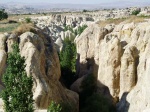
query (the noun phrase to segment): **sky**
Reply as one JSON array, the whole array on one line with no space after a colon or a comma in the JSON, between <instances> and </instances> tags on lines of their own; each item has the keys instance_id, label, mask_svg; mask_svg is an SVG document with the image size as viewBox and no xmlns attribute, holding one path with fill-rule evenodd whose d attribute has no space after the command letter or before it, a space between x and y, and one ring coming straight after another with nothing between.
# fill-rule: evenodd
<instances>
[{"instance_id":1,"label":"sky","mask_svg":"<svg viewBox=\"0 0 150 112\"><path fill-rule=\"evenodd\" d=\"M106 3L121 2L139 2L140 1L140 3L146 3L144 2L149 3L150 3L150 0L4 0L0 0L0 3L14 2L29 3L43 3L41 2L46 3L61 3L76 4L97 4Z\"/></svg>"}]
</instances>

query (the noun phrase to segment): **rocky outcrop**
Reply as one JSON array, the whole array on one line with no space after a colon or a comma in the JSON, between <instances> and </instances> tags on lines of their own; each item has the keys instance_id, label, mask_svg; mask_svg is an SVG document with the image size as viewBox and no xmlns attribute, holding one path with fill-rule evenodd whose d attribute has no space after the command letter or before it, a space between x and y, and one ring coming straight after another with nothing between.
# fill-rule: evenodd
<instances>
[{"instance_id":1,"label":"rocky outcrop","mask_svg":"<svg viewBox=\"0 0 150 112\"><path fill-rule=\"evenodd\" d=\"M150 52L150 40L149 36L150 29L149 22L137 23L128 23L124 22L117 25L116 24L113 30L112 27L108 25L103 28L97 25L93 25L89 27L75 40L77 44L77 49L78 57L77 64L78 64L77 68L79 77L83 76L89 73L91 73L97 76L97 81L98 91L105 94L107 89L109 91L113 99L117 104L117 108L118 112L145 112L149 111L150 107L150 96L149 98L150 91L149 87L150 85L149 80L150 78L148 74L150 73L149 68L150 70ZM74 91L81 91L78 88L79 84L75 84L78 82L82 83L80 78L72 85ZM95 69L95 65L98 67Z\"/></svg>"},{"instance_id":2,"label":"rocky outcrop","mask_svg":"<svg viewBox=\"0 0 150 112\"><path fill-rule=\"evenodd\" d=\"M125 97L123 94L122 99L124 100L120 100L120 101L117 106L118 106L118 111L121 112L132 112L134 111L139 112L143 112L147 111L150 107L150 98L148 94L150 93L149 88L149 68L150 59L149 55L150 49L150 43L149 34L150 28L148 23L141 23L134 29L133 34L132 36L134 37L129 45L134 44L138 50L139 52L139 60L135 60L138 61L137 66L137 81L135 86L131 88L131 90L130 92L126 92L127 95ZM132 74L132 78L130 75L130 80L135 79L134 78L134 74ZM133 84L135 81L133 80ZM138 53L133 53L136 54ZM132 59L131 57L130 59ZM135 65L134 67L136 67Z\"/></svg>"},{"instance_id":3,"label":"rocky outcrop","mask_svg":"<svg viewBox=\"0 0 150 112\"><path fill-rule=\"evenodd\" d=\"M92 73L93 74L96 76L97 76L98 70L99 58L99 54L98 49L99 51L99 45L101 42L101 41L107 33L108 31L107 29L99 27L97 24L94 24L90 26L79 36L81 37L76 38L77 50L77 61L78 59L77 74L80 76L78 77L82 77L84 75Z\"/></svg>"},{"instance_id":4,"label":"rocky outcrop","mask_svg":"<svg viewBox=\"0 0 150 112\"><path fill-rule=\"evenodd\" d=\"M121 59L121 63L120 76L120 96L124 95L123 94L123 93L127 93L130 92L131 89L136 85L137 77L137 72L138 56L138 52L136 47L134 46L130 46L132 47L127 47L125 50L123 55Z\"/></svg>"},{"instance_id":5,"label":"rocky outcrop","mask_svg":"<svg viewBox=\"0 0 150 112\"><path fill-rule=\"evenodd\" d=\"M115 100L116 102L117 100L117 99L120 89L119 85L120 79L120 69L121 61L120 61L122 54L122 49L120 41L117 37L112 37L106 36L102 43L101 43L99 51L99 63L98 76L97 80L101 83L109 88L110 93Z\"/></svg>"},{"instance_id":6,"label":"rocky outcrop","mask_svg":"<svg viewBox=\"0 0 150 112\"><path fill-rule=\"evenodd\" d=\"M11 36L7 38L7 47L9 52L13 51L12 50L10 46L15 42L19 42L20 54L25 57L26 68L27 76L32 75L33 77L34 82L33 91L33 97L35 101L35 105L36 109L47 109L51 101L53 100L57 102L65 101L67 103L71 103L74 108L75 106L75 110L73 110L73 112L77 112L78 110L78 100L79 100L78 96L75 92L68 90L64 87L63 87L59 81L60 75L61 77L60 65L58 55L54 44L51 38L42 31L38 29L36 29L37 34L30 32L26 32L21 35L18 37L13 34L9 35ZM5 66L1 64L5 64L7 63L2 61L7 61L6 60L6 54L4 50L1 53L0 49L0 66L4 67ZM2 42L6 44L6 39ZM5 57L2 57L1 54L3 53ZM1 62L1 57L3 58L2 60ZM2 48L1 45L0 48Z\"/></svg>"}]
</instances>

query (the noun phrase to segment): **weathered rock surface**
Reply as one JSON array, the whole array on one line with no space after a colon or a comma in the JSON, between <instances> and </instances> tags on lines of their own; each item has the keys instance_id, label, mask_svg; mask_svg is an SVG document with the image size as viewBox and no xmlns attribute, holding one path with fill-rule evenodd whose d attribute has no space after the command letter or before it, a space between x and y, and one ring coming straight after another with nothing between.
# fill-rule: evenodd
<instances>
[{"instance_id":1,"label":"weathered rock surface","mask_svg":"<svg viewBox=\"0 0 150 112\"><path fill-rule=\"evenodd\" d=\"M87 74L92 73L96 76L97 76L98 70L99 58L99 54L98 49L99 51L99 45L101 41L107 33L108 31L104 28L99 27L97 24L94 24L90 26L79 36L81 37L76 38L77 50L78 55L77 59L78 61L77 72L79 76L79 77L83 77L82 76Z\"/></svg>"},{"instance_id":2,"label":"weathered rock surface","mask_svg":"<svg viewBox=\"0 0 150 112\"><path fill-rule=\"evenodd\" d=\"M117 101L118 93L119 95L120 86L119 88L120 73L120 69L121 61L120 61L122 54L122 49L120 41L117 37L111 37L111 38L106 36L103 42L101 43L99 51L99 63L98 78L97 80L101 83L109 88L110 93L115 100L116 101Z\"/></svg>"},{"instance_id":3,"label":"weathered rock surface","mask_svg":"<svg viewBox=\"0 0 150 112\"><path fill-rule=\"evenodd\" d=\"M102 29L99 25L94 25L89 27L75 40L77 44L77 48L78 58L77 62L78 66L77 70L80 77L89 73L93 73L97 77L98 85L98 89L105 92L106 87L116 103L119 101L117 105L118 112L145 112L149 111L150 107L150 96L149 98L150 91L149 86L150 88L150 82L149 84L150 76L150 35L150 29L149 22L137 23L123 23L117 24L113 30L109 25ZM73 85L76 91L78 91L77 86L78 79ZM97 69L93 66L96 64L97 65ZM105 33L105 29L107 29Z\"/></svg>"},{"instance_id":4,"label":"weathered rock surface","mask_svg":"<svg viewBox=\"0 0 150 112\"><path fill-rule=\"evenodd\" d=\"M131 92L129 91L136 85L137 77L137 72L138 56L138 52L135 46L130 46L132 47L127 47L125 50L123 55L121 59L121 63L120 76L120 96L124 95L122 94L125 93Z\"/></svg>"},{"instance_id":5,"label":"weathered rock surface","mask_svg":"<svg viewBox=\"0 0 150 112\"><path fill-rule=\"evenodd\" d=\"M33 93L33 97L35 101L35 105L36 109L47 109L51 101L53 100L57 102L65 101L69 103L71 102L72 106L76 108L76 110L72 110L73 112L77 112L78 110L78 103L79 99L77 94L75 92L68 90L64 87L63 87L59 81L59 79L61 75L60 66L58 55L51 37L45 34L40 30L39 29L37 34L36 34L29 32L27 32L23 34L18 37L15 37L13 33L11 36L12 37L7 39L7 43L8 51L11 52L12 50L10 46L11 46L15 41L16 43L19 37L19 42L20 54L25 57L26 69L27 75L32 75L33 77L34 82ZM4 50L0 50L0 69L1 71L1 66L5 68L4 64L6 64L6 54ZM6 40L3 40L5 41L4 44Z\"/></svg>"}]
</instances>

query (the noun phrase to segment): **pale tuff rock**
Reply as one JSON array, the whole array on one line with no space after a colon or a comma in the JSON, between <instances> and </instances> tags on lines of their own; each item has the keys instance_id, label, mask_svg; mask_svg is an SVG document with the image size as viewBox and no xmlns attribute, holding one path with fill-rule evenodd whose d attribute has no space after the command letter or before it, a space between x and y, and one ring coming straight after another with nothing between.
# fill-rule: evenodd
<instances>
[{"instance_id":1,"label":"pale tuff rock","mask_svg":"<svg viewBox=\"0 0 150 112\"><path fill-rule=\"evenodd\" d=\"M119 86L120 76L120 69L121 61L120 61L122 54L122 49L120 41L117 37L108 38L107 35L104 40L102 42L100 46L99 53L99 62L98 77L98 81L109 88L110 93L116 102L118 97L118 96L120 88Z\"/></svg>"},{"instance_id":2,"label":"pale tuff rock","mask_svg":"<svg viewBox=\"0 0 150 112\"><path fill-rule=\"evenodd\" d=\"M136 47L134 46L130 46L132 47L127 47L125 50L123 55L121 59L121 63L120 76L120 99L124 92L125 93L130 92L131 89L136 85L137 77L137 72L138 56L138 52Z\"/></svg>"},{"instance_id":3,"label":"pale tuff rock","mask_svg":"<svg viewBox=\"0 0 150 112\"><path fill-rule=\"evenodd\" d=\"M4 112L2 111L4 110L1 110L2 109L3 109L3 101L0 97L0 107L0 111Z\"/></svg>"},{"instance_id":4,"label":"pale tuff rock","mask_svg":"<svg viewBox=\"0 0 150 112\"><path fill-rule=\"evenodd\" d=\"M5 50L6 48L6 42L7 36L3 34L0 34L0 50Z\"/></svg>"},{"instance_id":5,"label":"pale tuff rock","mask_svg":"<svg viewBox=\"0 0 150 112\"><path fill-rule=\"evenodd\" d=\"M71 102L71 106L75 108L76 109L72 112L77 112L78 110L78 104L79 99L77 94L74 92L70 91L63 87L59 81L60 75L61 77L60 65L58 55L53 42L51 38L46 34L45 34L40 30L36 29L38 33L36 34L29 32L27 32L23 34L18 37L14 34L10 35L7 40L0 38L4 41L0 44L0 75L2 75L5 68L6 60L7 56L5 52L4 45L5 44L2 44L7 42L8 53L12 51L11 45L17 42L19 42L20 54L25 57L26 68L27 76L32 75L33 77L34 82L33 91L33 97L35 101L35 108L38 109L47 109L51 101L53 100L57 102L65 101L69 103ZM0 85L0 91L4 87Z\"/></svg>"},{"instance_id":6,"label":"pale tuff rock","mask_svg":"<svg viewBox=\"0 0 150 112\"><path fill-rule=\"evenodd\" d=\"M85 30L78 38L76 38L77 53L78 57L77 56L78 63L81 63L79 64L78 65L77 72L79 76L80 77L87 74L92 73L96 76L97 76L98 67L99 59L99 55L98 48L99 50L99 45L101 41L107 33L108 31L104 28L99 27L97 24L94 24L90 26L86 29Z\"/></svg>"},{"instance_id":7,"label":"pale tuff rock","mask_svg":"<svg viewBox=\"0 0 150 112\"><path fill-rule=\"evenodd\" d=\"M54 100L58 102L61 101L65 100L65 101L69 102L69 101L73 103L73 105L77 105L75 107L79 106L78 105L78 95L70 91L66 90L62 86L59 81L60 75L60 67L59 60L58 56L51 39L49 38L39 37L38 35L28 32L26 32L20 36L20 45L21 55L25 57L26 61L26 70L28 75L32 75L34 80L34 85L33 89L34 95L35 104L36 108L47 108L52 100Z\"/></svg>"},{"instance_id":8,"label":"pale tuff rock","mask_svg":"<svg viewBox=\"0 0 150 112\"><path fill-rule=\"evenodd\" d=\"M57 50L57 51L61 52L59 51L62 51L63 45L63 40L59 37L55 42Z\"/></svg>"},{"instance_id":9,"label":"pale tuff rock","mask_svg":"<svg viewBox=\"0 0 150 112\"><path fill-rule=\"evenodd\" d=\"M73 90L78 92L80 91L79 86L81 83L82 76L83 76L89 73L92 73L97 76L97 81L98 91L105 94L111 92L110 93L116 103L119 101L117 108L118 112L147 112L150 108L150 96L149 98L150 90L149 88L150 84L149 82L150 78L149 72L150 74L150 38L149 40L150 33L150 29L149 22L137 23L124 23L117 24L114 29L111 29L110 26L103 28L97 25L93 25L89 27L77 38L75 40L77 47L78 58L77 63L78 65L77 72L81 78L80 78L71 86ZM96 64L98 69L94 69L95 67ZM108 92L106 91L108 87Z\"/></svg>"},{"instance_id":10,"label":"pale tuff rock","mask_svg":"<svg viewBox=\"0 0 150 112\"><path fill-rule=\"evenodd\" d=\"M2 78L2 74L4 73L6 65L6 61L7 55L5 51L4 50L0 50L0 78ZM0 83L1 85L1 81Z\"/></svg>"},{"instance_id":11,"label":"pale tuff rock","mask_svg":"<svg viewBox=\"0 0 150 112\"><path fill-rule=\"evenodd\" d=\"M12 52L12 46L13 44L18 42L18 36L17 38L16 34L12 34L8 37L7 42L8 52Z\"/></svg>"},{"instance_id":12,"label":"pale tuff rock","mask_svg":"<svg viewBox=\"0 0 150 112\"><path fill-rule=\"evenodd\" d=\"M2 74L4 73L6 66L6 61L7 55L5 51L6 47L6 39L7 39L6 35L0 34L0 79L2 78ZM0 81L0 91L3 89L2 82Z\"/></svg>"}]
</instances>

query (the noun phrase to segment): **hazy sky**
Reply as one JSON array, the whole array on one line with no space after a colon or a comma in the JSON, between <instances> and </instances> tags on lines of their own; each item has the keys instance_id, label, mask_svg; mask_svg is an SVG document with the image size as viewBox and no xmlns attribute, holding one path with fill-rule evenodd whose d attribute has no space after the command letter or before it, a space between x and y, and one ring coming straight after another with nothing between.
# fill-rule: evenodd
<instances>
[{"instance_id":1,"label":"hazy sky","mask_svg":"<svg viewBox=\"0 0 150 112\"><path fill-rule=\"evenodd\" d=\"M125 2L126 1L127 2L131 1L129 2L144 2L142 3L147 2L149 2L150 4L150 0L0 0L0 3L12 2L16 2L29 3L34 3L32 2L36 3L40 2L40 3L44 2L49 3L64 3L79 4L96 4L105 3L109 3L110 1L110 3L114 2L118 1L116 2L120 2L124 1Z\"/></svg>"}]
</instances>

